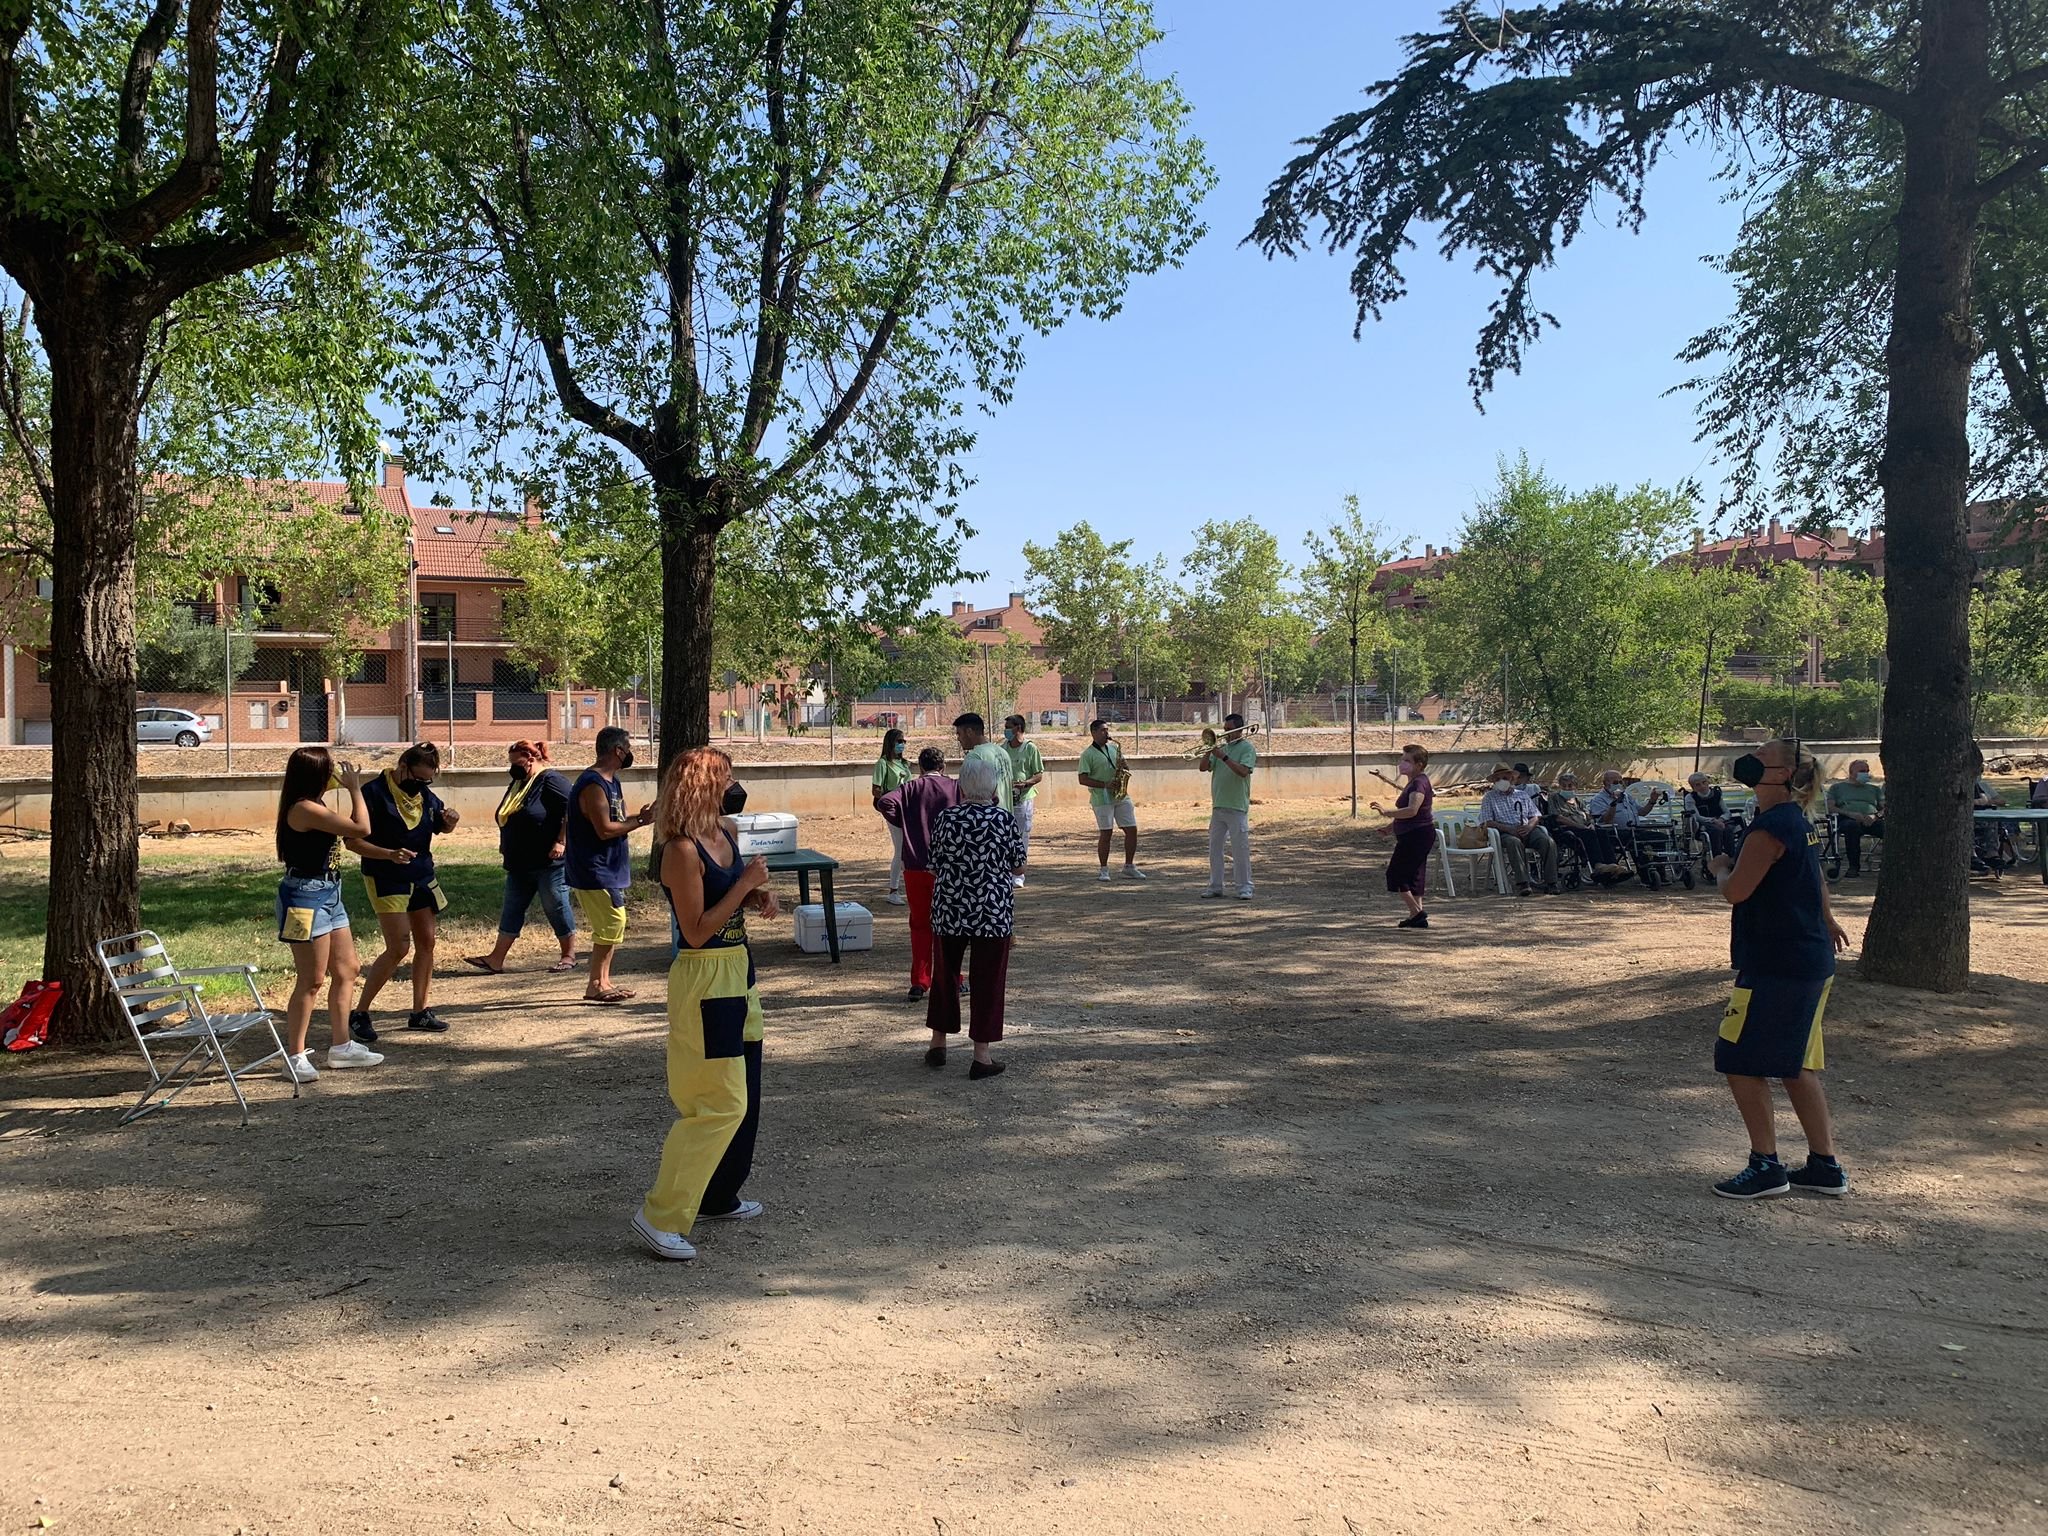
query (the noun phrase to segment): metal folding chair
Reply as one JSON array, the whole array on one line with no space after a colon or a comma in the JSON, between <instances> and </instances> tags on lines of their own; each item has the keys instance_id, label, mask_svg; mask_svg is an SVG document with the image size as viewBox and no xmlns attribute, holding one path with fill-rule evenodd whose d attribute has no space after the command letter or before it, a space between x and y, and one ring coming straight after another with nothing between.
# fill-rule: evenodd
<instances>
[{"instance_id":1,"label":"metal folding chair","mask_svg":"<svg viewBox=\"0 0 2048 1536\"><path fill-rule=\"evenodd\" d=\"M254 983L255 965L240 965L178 970L155 932L141 931L98 942L96 950L150 1073L151 1082L137 1103L120 1117L122 1125L163 1106L218 1065L240 1106L242 1123L246 1126L250 1110L237 1077L283 1059L286 1052L272 1017ZM254 1011L213 1014L207 1007L197 978L238 975L245 979ZM227 1051L243 1034L260 1028L269 1034L273 1050L237 1069L229 1061ZM167 1070L159 1066L158 1055L182 1044L185 1052ZM300 1087L294 1079L293 1097Z\"/></svg>"}]
</instances>

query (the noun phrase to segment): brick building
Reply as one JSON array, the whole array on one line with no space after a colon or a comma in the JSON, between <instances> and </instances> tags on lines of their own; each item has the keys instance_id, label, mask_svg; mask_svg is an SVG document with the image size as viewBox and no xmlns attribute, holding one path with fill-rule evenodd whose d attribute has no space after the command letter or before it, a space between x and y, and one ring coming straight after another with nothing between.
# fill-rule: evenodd
<instances>
[{"instance_id":1,"label":"brick building","mask_svg":"<svg viewBox=\"0 0 2048 1536\"><path fill-rule=\"evenodd\" d=\"M989 648L990 669L985 673L984 659L978 652L960 671L958 692L941 699L895 687L876 688L856 702L853 713L856 722L894 713L905 731L916 733L943 729L961 712L986 713L989 691L983 676L992 674L993 659L1012 637L1026 647L1041 670L1019 688L1015 710L1026 715L1033 727L1070 725L1079 721L1079 707L1063 699L1063 679L1047 654L1041 624L1028 610L1022 593L1010 593L1004 607L980 609L955 599L947 616L959 635L972 646ZM1000 714L1003 702L998 698L996 708Z\"/></svg>"},{"instance_id":2,"label":"brick building","mask_svg":"<svg viewBox=\"0 0 2048 1536\"><path fill-rule=\"evenodd\" d=\"M214 726L214 741L254 746L326 741L359 744L450 738L463 742L498 742L537 735L555 741L588 740L607 722L615 701L605 691L547 691L513 655L505 636L504 602L519 584L490 567L486 553L516 528L541 526L537 507L510 515L438 508L411 501L402 462L390 458L371 493L377 506L409 529L408 618L369 639L353 677L325 677L320 652L327 636L287 632L267 615L279 596L259 579L229 575L180 605L201 626L217 625L228 617L256 654L232 690L190 695L152 689L147 675L139 679L137 709L165 706L190 709ZM47 653L8 647L0 653L0 684L5 684L0 742L46 743L51 729ZM288 487L298 505L348 507L349 487L335 482L304 482Z\"/></svg>"}]
</instances>

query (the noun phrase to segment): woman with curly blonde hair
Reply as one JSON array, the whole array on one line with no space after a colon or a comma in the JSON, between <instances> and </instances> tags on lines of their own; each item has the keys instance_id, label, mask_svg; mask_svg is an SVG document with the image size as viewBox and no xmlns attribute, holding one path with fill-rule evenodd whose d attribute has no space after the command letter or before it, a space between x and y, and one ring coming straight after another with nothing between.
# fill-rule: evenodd
<instances>
[{"instance_id":1,"label":"woman with curly blonde hair","mask_svg":"<svg viewBox=\"0 0 2048 1536\"><path fill-rule=\"evenodd\" d=\"M748 947L745 911L749 906L770 919L778 913L764 859L741 857L735 829L721 809L732 777L728 755L709 747L683 751L671 764L655 815L662 846L661 878L672 909L679 945L667 982L667 1080L677 1117L667 1134L655 1182L631 1225L643 1244L661 1259L693 1260L697 1251L688 1239L708 1187L748 1111L748 1044L762 1039L762 1014ZM762 1212L758 1202L739 1200L733 1209L705 1215L744 1220Z\"/></svg>"}]
</instances>

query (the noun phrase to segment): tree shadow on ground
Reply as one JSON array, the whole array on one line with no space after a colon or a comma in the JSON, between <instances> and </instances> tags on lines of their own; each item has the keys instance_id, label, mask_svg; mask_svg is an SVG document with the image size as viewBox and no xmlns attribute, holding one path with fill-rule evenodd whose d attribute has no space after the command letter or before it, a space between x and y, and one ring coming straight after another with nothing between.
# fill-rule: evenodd
<instances>
[{"instance_id":1,"label":"tree shadow on ground","mask_svg":"<svg viewBox=\"0 0 2048 1536\"><path fill-rule=\"evenodd\" d=\"M1830 1021L1831 1080L1858 1197L1747 1208L1707 1199L1704 1185L1740 1160L1741 1133L1709 1062L1726 977L1699 925L1726 920L1703 896L1600 893L1582 903L1461 901L1429 935L1400 934L1342 831L1261 868L1256 902L1200 902L1196 834L1164 834L1161 881L1097 888L1080 837L1041 844L1012 974L1008 1076L983 1084L921 1067L922 1016L902 1003L902 913L877 906L881 948L835 968L764 937L760 956L772 1030L757 1193L773 1202L771 1220L712 1233L688 1277L636 1257L624 1230L667 1124L658 987L624 1009L575 1008L558 977L479 978L444 1005L452 1036L392 1039L387 1067L289 1098L268 1083L247 1131L208 1089L125 1131L78 1119L75 1097L106 1092L112 1065L12 1073L0 1085L0 1156L41 1214L11 1221L8 1246L29 1302L6 1307L15 1337L150 1344L223 1307L278 1342L310 1328L305 1303L346 1297L354 1326L397 1343L492 1326L468 1344L483 1368L518 1377L552 1355L688 1329L702 1350L776 1331L774 1296L811 1309L907 1310L971 1354L1033 1365L995 1419L1025 1433L1084 1423L1094 1455L1139 1457L1288 1431L1305 1404L1399 1396L1514 1416L1525 1452L1648 1476L1670 1464L1818 1489L1848 1507L1900 1518L1951 1495L1962 1466L1983 1509L2018 1500L2043 1453L2048 1404L2042 1200L1974 1201L1972 1173L2039 1151L2048 986L1996 976L1960 999L1926 999L1843 979ZM1805 1422L1822 1410L1835 1448L1809 1464L1757 1463L1753 1423ZM1632 1434L1654 1410L1612 1399L1622 1365L1661 1381L1661 1458ZM1148 1362L1109 1381L1076 1363L1107 1354ZM1627 1429L1610 1451L1586 1449L1586 1418ZM1855 1293L1831 1283L1829 1250L1857 1256ZM1019 1312L1049 1322L1039 1342L1004 1337ZM1913 1391L1940 1411L1902 1417L1889 1400ZM849 888L879 872L850 860Z\"/></svg>"}]
</instances>

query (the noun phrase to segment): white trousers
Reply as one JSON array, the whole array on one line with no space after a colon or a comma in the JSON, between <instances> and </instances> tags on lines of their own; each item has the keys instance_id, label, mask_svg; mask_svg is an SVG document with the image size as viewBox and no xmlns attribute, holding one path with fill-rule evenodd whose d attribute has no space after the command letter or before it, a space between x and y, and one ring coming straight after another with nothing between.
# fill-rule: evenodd
<instances>
[{"instance_id":1,"label":"white trousers","mask_svg":"<svg viewBox=\"0 0 2048 1536\"><path fill-rule=\"evenodd\" d=\"M1018 801L1012 807L1011 814L1018 831L1025 855L1028 861L1032 831L1035 817L1035 796Z\"/></svg>"},{"instance_id":2,"label":"white trousers","mask_svg":"<svg viewBox=\"0 0 2048 1536\"><path fill-rule=\"evenodd\" d=\"M1219 891L1225 890L1225 865L1226 843L1235 865L1237 890L1248 895L1252 890L1248 818L1248 811L1213 808L1209 828L1210 890Z\"/></svg>"},{"instance_id":3,"label":"white trousers","mask_svg":"<svg viewBox=\"0 0 2048 1536\"><path fill-rule=\"evenodd\" d=\"M887 824L894 850L889 873L889 890L891 894L904 891L903 836L903 830L899 825Z\"/></svg>"}]
</instances>

